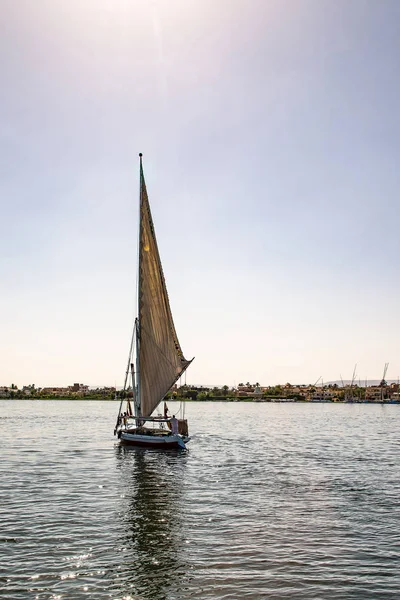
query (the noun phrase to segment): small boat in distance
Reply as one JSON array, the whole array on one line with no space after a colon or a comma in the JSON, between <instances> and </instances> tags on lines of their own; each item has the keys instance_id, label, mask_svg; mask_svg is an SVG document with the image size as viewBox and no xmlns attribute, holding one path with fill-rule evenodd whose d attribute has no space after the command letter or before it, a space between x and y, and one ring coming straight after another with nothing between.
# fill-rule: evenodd
<instances>
[{"instance_id":1,"label":"small boat in distance","mask_svg":"<svg viewBox=\"0 0 400 600\"><path fill-rule=\"evenodd\" d=\"M186 370L193 360L185 360L175 329L154 229L143 171L142 154L140 154L140 199L138 277L138 312L134 325L123 389L114 434L125 444L161 448L186 448L186 444L189 440L187 420L168 417L166 404L164 402L164 413L152 416L153 412L179 378Z\"/></svg>"}]
</instances>

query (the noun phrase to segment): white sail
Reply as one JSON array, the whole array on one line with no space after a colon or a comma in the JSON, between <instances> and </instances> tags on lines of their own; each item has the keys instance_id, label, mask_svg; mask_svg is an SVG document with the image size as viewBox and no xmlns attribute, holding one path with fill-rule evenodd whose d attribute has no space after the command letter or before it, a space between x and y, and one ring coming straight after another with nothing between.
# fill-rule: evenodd
<instances>
[{"instance_id":1,"label":"white sail","mask_svg":"<svg viewBox=\"0 0 400 600\"><path fill-rule=\"evenodd\" d=\"M174 325L156 239L147 193L143 172L142 161L140 161L140 222L139 245L139 337L138 341L139 393L139 413L143 416L149 416L191 362L185 359L181 349Z\"/></svg>"}]
</instances>

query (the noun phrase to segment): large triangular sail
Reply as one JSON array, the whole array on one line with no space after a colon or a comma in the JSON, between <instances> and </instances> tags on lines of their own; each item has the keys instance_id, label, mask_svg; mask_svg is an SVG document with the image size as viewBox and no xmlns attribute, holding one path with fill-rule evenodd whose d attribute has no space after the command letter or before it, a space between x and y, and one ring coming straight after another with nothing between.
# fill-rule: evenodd
<instances>
[{"instance_id":1,"label":"large triangular sail","mask_svg":"<svg viewBox=\"0 0 400 600\"><path fill-rule=\"evenodd\" d=\"M138 413L143 416L150 416L153 411L169 390L187 368L191 361L186 360L182 352L176 332L173 320L164 276L161 263L148 199L141 158L140 159L140 211L138 300L139 306L138 335Z\"/></svg>"}]
</instances>

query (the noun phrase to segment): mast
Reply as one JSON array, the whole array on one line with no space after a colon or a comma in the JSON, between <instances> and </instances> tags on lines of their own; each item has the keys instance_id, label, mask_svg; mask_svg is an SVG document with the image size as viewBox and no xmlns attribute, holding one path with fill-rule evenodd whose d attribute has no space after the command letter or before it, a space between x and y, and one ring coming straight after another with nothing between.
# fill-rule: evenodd
<instances>
[{"instance_id":1,"label":"mast","mask_svg":"<svg viewBox=\"0 0 400 600\"><path fill-rule=\"evenodd\" d=\"M141 387L140 364L140 331L141 287L141 273L140 262L141 250L142 228L142 206L143 198L144 180L142 160L142 153L139 153L140 168L139 195L139 225L138 232L139 230L138 241L138 271L137 294L137 318L135 322L136 342L136 377L137 387L135 397L135 416L141 416Z\"/></svg>"},{"instance_id":2,"label":"mast","mask_svg":"<svg viewBox=\"0 0 400 600\"><path fill-rule=\"evenodd\" d=\"M136 355L136 382L135 403L134 402L135 409L135 416L141 416L141 397L140 390L141 392L140 383L140 350L139 327L139 322L138 317L135 321L135 328L136 336L135 334L136 344L136 349L135 347Z\"/></svg>"}]
</instances>

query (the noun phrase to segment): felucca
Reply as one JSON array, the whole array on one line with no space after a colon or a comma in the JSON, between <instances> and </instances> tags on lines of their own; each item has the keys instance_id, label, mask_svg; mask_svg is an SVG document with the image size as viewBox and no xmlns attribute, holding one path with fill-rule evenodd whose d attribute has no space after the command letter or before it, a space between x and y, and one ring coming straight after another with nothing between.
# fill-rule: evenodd
<instances>
[{"instance_id":1,"label":"felucca","mask_svg":"<svg viewBox=\"0 0 400 600\"><path fill-rule=\"evenodd\" d=\"M138 311L133 330L123 390L114 434L125 444L162 448L186 448L186 444L189 440L187 420L168 416L165 402L164 413L152 416L155 409L192 362L184 357L175 329L153 223L143 171L142 154L140 154L140 197L138 279Z\"/></svg>"}]
</instances>

